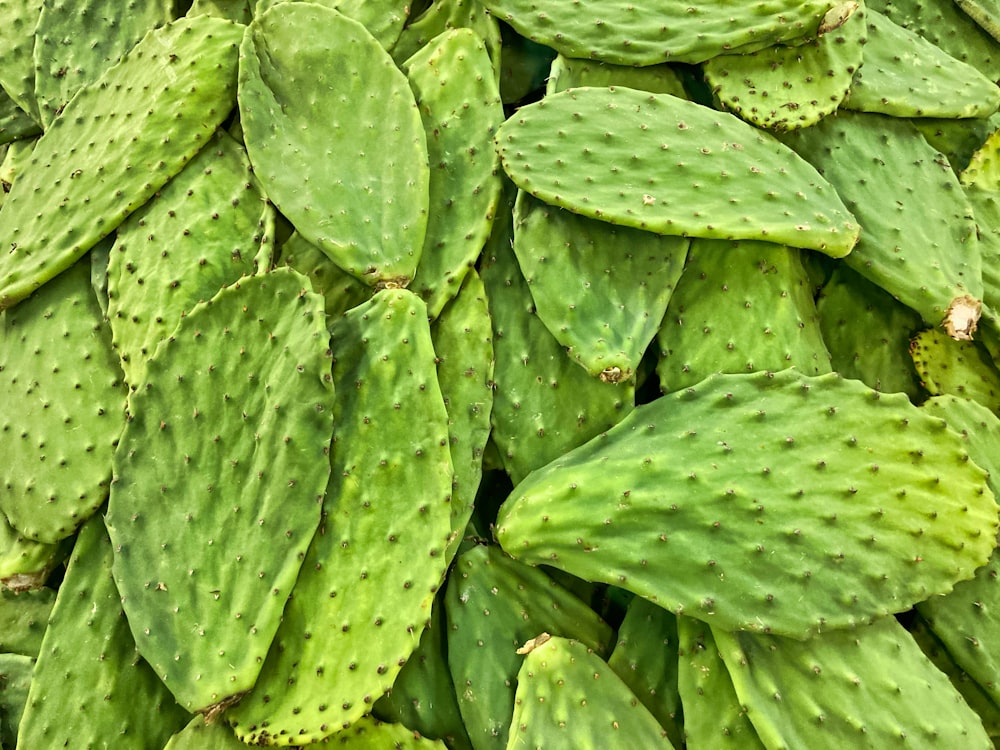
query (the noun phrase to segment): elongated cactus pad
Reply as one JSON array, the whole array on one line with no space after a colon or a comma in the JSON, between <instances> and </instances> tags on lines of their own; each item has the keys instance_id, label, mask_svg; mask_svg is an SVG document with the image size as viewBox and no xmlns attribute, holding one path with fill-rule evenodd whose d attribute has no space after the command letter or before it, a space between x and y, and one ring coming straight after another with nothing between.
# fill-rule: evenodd
<instances>
[{"instance_id":1,"label":"elongated cactus pad","mask_svg":"<svg viewBox=\"0 0 1000 750\"><path fill-rule=\"evenodd\" d=\"M814 169L771 137L737 118L670 95L645 93L626 88L581 87L551 95L520 110L500 127L496 139L504 169L518 187L544 201L592 218L658 233L722 239L758 239L821 251L836 258L848 254L858 239L859 227L832 187Z\"/></svg>"},{"instance_id":2,"label":"elongated cactus pad","mask_svg":"<svg viewBox=\"0 0 1000 750\"><path fill-rule=\"evenodd\" d=\"M209 134L227 115L235 102L237 50L243 27L208 15L182 19L150 32L117 64L106 71L97 81L81 89L36 144L28 168L15 183L0 212L0 231L5 252L0 253L0 309L11 306L68 267L146 201L207 143Z\"/></svg>"},{"instance_id":3,"label":"elongated cactus pad","mask_svg":"<svg viewBox=\"0 0 1000 750\"><path fill-rule=\"evenodd\" d=\"M422 248L427 222L429 172L426 139L417 106L406 79L382 47L361 24L332 9L306 2L280 2L255 19L247 29L241 46L238 99L244 138L251 162L270 199L306 239L328 254L337 265L371 286L390 281L405 286L413 276ZM395 123L390 129L381 127L386 120ZM312 127L319 117L325 127Z\"/></svg>"},{"instance_id":4,"label":"elongated cactus pad","mask_svg":"<svg viewBox=\"0 0 1000 750\"><path fill-rule=\"evenodd\" d=\"M668 64L663 64L637 68L579 59L558 55L552 63L549 77L546 84L546 94L550 95L571 88L586 86L608 87L613 86L624 86L654 93L669 94L682 98L687 98L683 83L675 68Z\"/></svg>"},{"instance_id":5,"label":"elongated cactus pad","mask_svg":"<svg viewBox=\"0 0 1000 750\"><path fill-rule=\"evenodd\" d=\"M727 633L715 627L712 631L739 698L765 746L770 749L803 747L834 750L850 747L887 748L903 739L907 747L921 748L954 747L984 750L993 747L978 716L971 710L945 676L935 668L895 618L889 617L857 630L827 631L804 641L752 633Z\"/></svg>"},{"instance_id":6,"label":"elongated cactus pad","mask_svg":"<svg viewBox=\"0 0 1000 750\"><path fill-rule=\"evenodd\" d=\"M781 42L813 37L841 24L845 15L858 4L824 0L735 3L718 0L688 6L672 3L641 2L633 4L623 4L614 0L599 0L588 4L585 14L575 4L551 0L486 0L484 4L496 16L530 39L553 48L568 57L594 59L622 65L644 66L664 62L700 62L727 50L747 52Z\"/></svg>"},{"instance_id":7,"label":"elongated cactus pad","mask_svg":"<svg viewBox=\"0 0 1000 750\"><path fill-rule=\"evenodd\" d=\"M556 566L587 580L610 582L646 597L671 610L710 620L715 627L781 634L802 638L820 630L849 626L904 609L936 593L946 593L988 559L996 542L997 506L982 469L972 463L960 437L898 395L880 395L860 383L835 376L806 377L792 369L773 374L721 375L638 408L605 434L535 472L516 487L497 517L497 537L504 549L524 562Z\"/></svg>"},{"instance_id":8,"label":"elongated cactus pad","mask_svg":"<svg viewBox=\"0 0 1000 750\"><path fill-rule=\"evenodd\" d=\"M34 63L33 59L34 33L42 8L43 0L1 0L0 5L0 15L5 21L0 26L0 85L17 104L37 123L41 122L34 94Z\"/></svg>"},{"instance_id":9,"label":"elongated cactus pad","mask_svg":"<svg viewBox=\"0 0 1000 750\"><path fill-rule=\"evenodd\" d=\"M408 290L384 289L331 325L335 386L337 390L330 477L322 525L309 548L281 624L254 689L224 716L247 744L304 744L321 740L362 717L391 685L417 646L447 567L445 551L451 532L450 496L454 472L449 449L448 417L438 383L426 305Z\"/></svg>"},{"instance_id":10,"label":"elongated cactus pad","mask_svg":"<svg viewBox=\"0 0 1000 750\"><path fill-rule=\"evenodd\" d=\"M486 44L470 29L455 29L444 33L405 62L403 67L415 95L425 129L430 166L428 225L415 277L410 287L427 302L431 318L437 317L447 301L457 293L465 276L474 265L489 234L501 198L502 182L493 137L505 117Z\"/></svg>"},{"instance_id":11,"label":"elongated cactus pad","mask_svg":"<svg viewBox=\"0 0 1000 750\"><path fill-rule=\"evenodd\" d=\"M256 680L308 546L320 520L321 500L328 480L333 401L327 333L320 296L306 290L309 281L289 268L245 279L194 307L149 361L143 387L131 395L129 421L116 452L107 526L115 545L114 575L140 652L186 709L212 712L249 690Z\"/></svg>"},{"instance_id":12,"label":"elongated cactus pad","mask_svg":"<svg viewBox=\"0 0 1000 750\"><path fill-rule=\"evenodd\" d=\"M122 600L111 574L112 545L101 517L92 517L81 529L41 644L17 741L22 748L51 747L116 747L125 750L161 747L187 720L187 715L139 654L122 611Z\"/></svg>"},{"instance_id":13,"label":"elongated cactus pad","mask_svg":"<svg viewBox=\"0 0 1000 750\"><path fill-rule=\"evenodd\" d=\"M0 509L14 527L30 539L52 543L69 536L106 500L111 477L111 461L116 442L125 425L125 389L120 368L109 346L111 336L91 286L90 262L84 258L21 304L0 314L0 446Z\"/></svg>"}]
</instances>

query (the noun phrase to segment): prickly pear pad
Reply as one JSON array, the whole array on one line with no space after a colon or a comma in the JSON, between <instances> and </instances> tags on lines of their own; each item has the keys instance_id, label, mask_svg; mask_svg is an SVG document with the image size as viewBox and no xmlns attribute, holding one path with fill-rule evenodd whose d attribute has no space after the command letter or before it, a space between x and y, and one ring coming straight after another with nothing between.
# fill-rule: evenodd
<instances>
[{"instance_id":1,"label":"prickly pear pad","mask_svg":"<svg viewBox=\"0 0 1000 750\"><path fill-rule=\"evenodd\" d=\"M523 107L499 128L496 139L503 167L517 186L546 202L592 218L663 234L724 239L756 239L821 251L833 257L846 256L857 241L860 228L831 185L814 168L777 141L734 116L666 94L650 94L627 88L580 87L544 97L541 101Z\"/></svg>"},{"instance_id":2,"label":"prickly pear pad","mask_svg":"<svg viewBox=\"0 0 1000 750\"><path fill-rule=\"evenodd\" d=\"M0 257L0 309L11 306L69 266L149 198L184 166L207 142L209 135L231 110L235 100L237 53L243 27L220 19L200 15L192 19L183 18L148 33L129 53L94 83L79 90L39 140L27 168L15 182L0 212L0 233L5 247Z\"/></svg>"},{"instance_id":3,"label":"prickly pear pad","mask_svg":"<svg viewBox=\"0 0 1000 750\"><path fill-rule=\"evenodd\" d=\"M727 633L713 627L712 632L742 705L767 748L809 748L813 750L838 750L851 747L888 748L905 739L906 747L921 748L949 747L988 750L992 745L979 718L967 705L945 675L937 670L895 618L889 617L855 630L828 631L803 641L753 633Z\"/></svg>"},{"instance_id":4,"label":"prickly pear pad","mask_svg":"<svg viewBox=\"0 0 1000 750\"><path fill-rule=\"evenodd\" d=\"M903 394L883 395L833 374L810 378L788 369L774 374L720 375L637 408L611 430L535 472L516 487L497 515L497 538L506 551L527 563L552 565L585 579L611 583L646 597L671 610L710 620L714 627L806 637L817 631L865 623L951 589L987 561L996 543L997 508L984 471L972 462L960 436L909 403Z\"/></svg>"},{"instance_id":5,"label":"prickly pear pad","mask_svg":"<svg viewBox=\"0 0 1000 750\"><path fill-rule=\"evenodd\" d=\"M554 635L535 647L526 655L518 673L514 712L507 747L511 750L524 747L545 748L615 747L620 748L674 748L666 732L649 711L605 662L583 643Z\"/></svg>"},{"instance_id":6,"label":"prickly pear pad","mask_svg":"<svg viewBox=\"0 0 1000 750\"><path fill-rule=\"evenodd\" d=\"M244 742L281 745L314 743L361 718L392 683L417 646L447 567L445 548L451 532L450 494L454 472L449 449L448 416L438 382L426 305L408 290L384 289L331 325L336 399L330 482L324 504L324 520L308 551L280 627L254 690L224 715Z\"/></svg>"},{"instance_id":7,"label":"prickly pear pad","mask_svg":"<svg viewBox=\"0 0 1000 750\"><path fill-rule=\"evenodd\" d=\"M663 62L700 62L728 50L747 52L781 42L816 36L826 27L824 23L828 16L837 17L839 7L852 5L834 0L777 0L739 3L728 0L714 0L692 4L654 2L624 3L619 0L589 0L583 13L580 4L561 0L484 0L483 4L498 18L508 23L527 38L555 49L568 57L599 60L622 65L645 66Z\"/></svg>"},{"instance_id":8,"label":"prickly pear pad","mask_svg":"<svg viewBox=\"0 0 1000 750\"><path fill-rule=\"evenodd\" d=\"M247 152L268 196L306 239L320 248L340 267L371 286L390 280L405 286L412 278L421 253L427 223L429 172L426 139L414 96L402 72L363 25L334 10L311 3L286 1L273 6L248 26L241 48L238 101Z\"/></svg>"},{"instance_id":9,"label":"prickly pear pad","mask_svg":"<svg viewBox=\"0 0 1000 750\"><path fill-rule=\"evenodd\" d=\"M115 443L124 428L126 393L120 368L109 346L111 337L91 285L90 263L84 258L22 304L0 314L0 457L0 511L27 538L51 543L70 536L105 501L111 479L111 461Z\"/></svg>"},{"instance_id":10,"label":"prickly pear pad","mask_svg":"<svg viewBox=\"0 0 1000 750\"><path fill-rule=\"evenodd\" d=\"M115 545L114 573L139 650L188 711L207 710L253 686L306 550L319 522L322 498L328 479L333 403L329 350L321 296L305 291L309 280L288 268L267 274L246 278L196 306L149 360L144 386L131 396L129 421L116 452L107 526Z\"/></svg>"}]
</instances>

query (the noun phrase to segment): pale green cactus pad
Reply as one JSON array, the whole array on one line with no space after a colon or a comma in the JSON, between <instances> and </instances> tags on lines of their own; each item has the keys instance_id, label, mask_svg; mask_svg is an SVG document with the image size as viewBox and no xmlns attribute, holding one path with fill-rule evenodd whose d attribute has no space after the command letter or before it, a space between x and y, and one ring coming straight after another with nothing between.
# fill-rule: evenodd
<instances>
[{"instance_id":1,"label":"pale green cactus pad","mask_svg":"<svg viewBox=\"0 0 1000 750\"><path fill-rule=\"evenodd\" d=\"M340 267L371 286L387 282L406 285L413 277L422 249L427 222L429 171L426 140L416 102L404 75L362 24L332 9L306 2L281 2L255 18L247 30L241 46L238 99L245 144L255 171L271 200L305 238L325 252ZM326 123L324 128L310 127L319 116ZM386 120L396 123L390 130L378 126Z\"/></svg>"},{"instance_id":2,"label":"pale green cactus pad","mask_svg":"<svg viewBox=\"0 0 1000 750\"><path fill-rule=\"evenodd\" d=\"M548 80L546 84L546 95L553 94L571 88L583 86L607 87L612 86L624 86L654 93L668 94L683 98L687 98L683 83L675 68L668 64L662 64L637 68L574 58L558 55L552 63Z\"/></svg>"},{"instance_id":3,"label":"pale green cactus pad","mask_svg":"<svg viewBox=\"0 0 1000 750\"><path fill-rule=\"evenodd\" d=\"M129 422L116 451L107 525L115 546L114 575L140 652L187 710L212 712L248 691L255 683L308 546L320 520L321 502L328 480L333 408L329 345L321 297L307 290L309 281L289 268L242 280L195 306L149 360L142 388L131 395ZM264 435L281 435L280 440L263 444Z\"/></svg>"},{"instance_id":4,"label":"pale green cactus pad","mask_svg":"<svg viewBox=\"0 0 1000 750\"><path fill-rule=\"evenodd\" d=\"M971 710L943 673L935 668L895 618L889 617L855 630L831 630L803 641L752 633L728 633L712 627L714 638L732 679L738 697L766 748L808 748L837 750L848 747L888 748L902 739L909 748L957 747L984 750L993 747L978 716Z\"/></svg>"},{"instance_id":5,"label":"pale green cactus pad","mask_svg":"<svg viewBox=\"0 0 1000 750\"><path fill-rule=\"evenodd\" d=\"M107 498L113 450L125 424L125 390L121 370L109 346L111 335L92 289L89 259L84 258L15 308L0 312L0 400L3 404L0 420L0 509L14 527L28 538L52 544L71 535Z\"/></svg>"},{"instance_id":6,"label":"pale green cactus pad","mask_svg":"<svg viewBox=\"0 0 1000 750\"><path fill-rule=\"evenodd\" d=\"M775 374L719 375L638 408L605 434L558 459L520 482L499 512L496 534L504 549L526 563L553 565L588 580L609 582L646 597L671 610L712 621L714 627L805 637L818 631L855 625L908 607L936 593L946 593L987 561L996 543L997 507L982 469L972 463L960 437L898 395L883 395L834 374L810 378L786 369Z\"/></svg>"},{"instance_id":7,"label":"pale green cactus pad","mask_svg":"<svg viewBox=\"0 0 1000 750\"><path fill-rule=\"evenodd\" d=\"M0 233L6 248L0 258L0 309L14 305L39 286L66 269L147 200L185 165L207 142L212 131L227 116L235 101L237 54L243 27L208 15L189 19L183 18L148 33L120 62L107 70L99 79L79 90L37 143L25 172L15 182L0 211Z\"/></svg>"},{"instance_id":8,"label":"pale green cactus pad","mask_svg":"<svg viewBox=\"0 0 1000 750\"><path fill-rule=\"evenodd\" d=\"M496 139L504 169L519 188L548 203L603 221L665 234L724 239L758 239L821 251L836 258L849 254L861 230L831 185L817 171L774 139L736 117L670 95L645 93L629 88L580 87L548 96L519 110L500 127Z\"/></svg>"},{"instance_id":9,"label":"pale green cactus pad","mask_svg":"<svg viewBox=\"0 0 1000 750\"><path fill-rule=\"evenodd\" d=\"M568 57L594 59L621 65L644 66L665 62L699 62L719 54L720 50L750 52L776 43L811 38L838 27L849 10L858 4L823 0L811 0L804 2L734 3L718 0L691 6L645 2L624 5L614 0L600 0L588 4L586 13L581 14L577 5L553 0L486 0L484 4L498 18L508 23L527 38L551 47Z\"/></svg>"}]
</instances>

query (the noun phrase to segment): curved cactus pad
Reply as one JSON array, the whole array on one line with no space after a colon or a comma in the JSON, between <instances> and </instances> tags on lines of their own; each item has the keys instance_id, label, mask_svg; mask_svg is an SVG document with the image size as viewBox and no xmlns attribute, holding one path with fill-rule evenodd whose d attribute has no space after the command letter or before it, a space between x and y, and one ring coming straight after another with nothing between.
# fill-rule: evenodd
<instances>
[{"instance_id":1,"label":"curved cactus pad","mask_svg":"<svg viewBox=\"0 0 1000 750\"><path fill-rule=\"evenodd\" d=\"M561 637L543 636L525 658L518 673L513 719L507 748L531 747L536 748L563 747L673 748L667 733L627 686L601 658L582 643Z\"/></svg>"},{"instance_id":2,"label":"curved cactus pad","mask_svg":"<svg viewBox=\"0 0 1000 750\"><path fill-rule=\"evenodd\" d=\"M971 461L960 436L914 406L901 394L883 395L833 374L810 378L789 369L775 374L719 375L638 408L608 432L537 471L518 485L497 516L497 538L507 551L527 563L553 565L585 579L616 584L675 611L710 620L714 628L776 633L801 638L822 629L847 627L904 609L935 594L948 592L987 561L996 543L997 507L983 471Z\"/></svg>"},{"instance_id":3,"label":"curved cactus pad","mask_svg":"<svg viewBox=\"0 0 1000 750\"><path fill-rule=\"evenodd\" d=\"M238 100L245 142L251 162L269 197L305 238L325 252L337 265L372 286L384 280L405 284L412 278L423 247L429 199L429 170L426 140L420 114L406 78L363 25L334 10L313 3L283 2L272 7L248 26L241 48Z\"/></svg>"},{"instance_id":4,"label":"curved cactus pad","mask_svg":"<svg viewBox=\"0 0 1000 750\"><path fill-rule=\"evenodd\" d=\"M333 391L322 297L306 291L308 280L289 268L242 280L194 307L149 361L143 387L131 395L130 419L116 451L107 525L115 546L114 574L140 652L188 711L205 710L248 690L254 684L307 548L320 520L321 501L329 476L329 447L332 433Z\"/></svg>"},{"instance_id":5,"label":"curved cactus pad","mask_svg":"<svg viewBox=\"0 0 1000 750\"><path fill-rule=\"evenodd\" d=\"M735 3L730 0L714 0L692 4L651 2L622 3L617 0L589 0L583 13L579 3L559 0L484 0L484 5L498 18L510 24L523 36L555 49L568 57L593 59L624 65L644 66L664 62L700 62L727 51L749 52L780 42L812 37L841 22L844 13L858 3L830 0L773 0L769 2Z\"/></svg>"},{"instance_id":6,"label":"curved cactus pad","mask_svg":"<svg viewBox=\"0 0 1000 750\"><path fill-rule=\"evenodd\" d=\"M157 192L207 141L209 136L233 107L236 85L237 49L242 26L206 15L190 19L184 18L148 33L121 61L106 71L98 80L80 90L39 140L30 158L30 165L15 182L0 212L0 232L5 246L0 258L0 309L11 306L69 266Z\"/></svg>"},{"instance_id":7,"label":"curved cactus pad","mask_svg":"<svg viewBox=\"0 0 1000 750\"><path fill-rule=\"evenodd\" d=\"M670 95L646 93L627 88L580 87L545 97L542 101L523 107L499 129L496 139L505 171L519 187L546 202L592 218L663 234L724 239L756 239L821 251L836 258L848 254L858 239L860 228L831 185L812 166L771 137L736 117Z\"/></svg>"}]
</instances>

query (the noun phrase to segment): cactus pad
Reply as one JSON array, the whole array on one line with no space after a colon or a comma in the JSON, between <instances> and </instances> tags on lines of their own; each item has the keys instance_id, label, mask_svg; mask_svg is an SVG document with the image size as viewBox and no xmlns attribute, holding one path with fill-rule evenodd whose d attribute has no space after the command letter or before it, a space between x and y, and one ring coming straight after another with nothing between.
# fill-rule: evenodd
<instances>
[{"instance_id":1,"label":"cactus pad","mask_svg":"<svg viewBox=\"0 0 1000 750\"><path fill-rule=\"evenodd\" d=\"M406 79L382 47L361 24L330 8L307 2L280 2L256 17L247 29L241 48L238 99L244 138L251 162L270 199L304 237L325 252L340 267L371 286L389 281L404 286L412 279L422 248L427 222L429 171L426 140L417 106ZM395 123L392 128L380 127L386 120ZM312 127L319 118L325 127Z\"/></svg>"},{"instance_id":2,"label":"cactus pad","mask_svg":"<svg viewBox=\"0 0 1000 750\"><path fill-rule=\"evenodd\" d=\"M328 342L321 297L305 290L309 281L288 268L240 281L193 308L150 359L142 388L131 395L129 421L116 452L107 526L115 545L114 575L140 652L188 711L209 711L247 691L255 682L305 553L320 520L321 501L328 479L333 403Z\"/></svg>"},{"instance_id":3,"label":"cactus pad","mask_svg":"<svg viewBox=\"0 0 1000 750\"><path fill-rule=\"evenodd\" d=\"M584 579L612 583L646 597L671 610L710 620L715 627L777 633L801 638L820 630L849 626L902 610L936 593L945 593L987 561L996 542L997 506L982 469L971 462L960 437L898 395L880 395L860 383L833 374L810 378L786 369L775 374L719 375L640 407L606 433L535 472L516 487L497 517L497 537L504 549L524 562L556 566Z\"/></svg>"},{"instance_id":4,"label":"cactus pad","mask_svg":"<svg viewBox=\"0 0 1000 750\"><path fill-rule=\"evenodd\" d=\"M235 100L237 48L242 26L204 15L190 19L183 18L148 33L120 62L107 70L97 81L81 89L36 144L29 168L15 182L0 212L0 231L6 246L0 258L0 309L11 306L68 267L146 201L207 143L207 136L227 116Z\"/></svg>"},{"instance_id":5,"label":"cactus pad","mask_svg":"<svg viewBox=\"0 0 1000 750\"><path fill-rule=\"evenodd\" d=\"M848 254L858 239L859 227L830 184L811 167L771 137L737 118L667 94L649 94L626 88L583 87L554 94L522 108L499 128L496 139L504 169L518 187L546 202L592 218L663 234L725 239L757 239L818 250L837 258Z\"/></svg>"}]
</instances>

